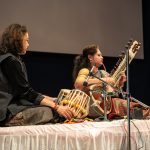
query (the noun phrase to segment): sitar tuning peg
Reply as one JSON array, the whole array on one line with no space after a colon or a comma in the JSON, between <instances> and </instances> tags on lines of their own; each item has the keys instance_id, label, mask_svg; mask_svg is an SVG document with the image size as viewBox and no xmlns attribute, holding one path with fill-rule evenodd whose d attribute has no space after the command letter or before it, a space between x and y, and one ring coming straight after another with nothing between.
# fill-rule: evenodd
<instances>
[{"instance_id":1,"label":"sitar tuning peg","mask_svg":"<svg viewBox=\"0 0 150 150\"><path fill-rule=\"evenodd\" d=\"M117 57L122 58L122 54L121 54Z\"/></svg>"},{"instance_id":2,"label":"sitar tuning peg","mask_svg":"<svg viewBox=\"0 0 150 150\"><path fill-rule=\"evenodd\" d=\"M121 55L125 55L125 52L123 51L122 50Z\"/></svg>"},{"instance_id":3,"label":"sitar tuning peg","mask_svg":"<svg viewBox=\"0 0 150 150\"><path fill-rule=\"evenodd\" d=\"M129 47L129 45L125 45L125 48L128 49Z\"/></svg>"},{"instance_id":4,"label":"sitar tuning peg","mask_svg":"<svg viewBox=\"0 0 150 150\"><path fill-rule=\"evenodd\" d=\"M130 43L133 42L133 41L132 37L129 41Z\"/></svg>"},{"instance_id":5,"label":"sitar tuning peg","mask_svg":"<svg viewBox=\"0 0 150 150\"><path fill-rule=\"evenodd\" d=\"M133 42L133 39L130 39L127 44L126 46L125 44L125 48L128 49L129 49L129 48Z\"/></svg>"},{"instance_id":6,"label":"sitar tuning peg","mask_svg":"<svg viewBox=\"0 0 150 150\"><path fill-rule=\"evenodd\" d=\"M131 44L131 42L128 42L127 45L130 46Z\"/></svg>"},{"instance_id":7,"label":"sitar tuning peg","mask_svg":"<svg viewBox=\"0 0 150 150\"><path fill-rule=\"evenodd\" d=\"M133 39L130 39L127 44L128 46L132 46L130 45L133 43Z\"/></svg>"},{"instance_id":8,"label":"sitar tuning peg","mask_svg":"<svg viewBox=\"0 0 150 150\"><path fill-rule=\"evenodd\" d=\"M125 55L125 52L123 52L119 55L119 59L121 59L122 60Z\"/></svg>"}]
</instances>

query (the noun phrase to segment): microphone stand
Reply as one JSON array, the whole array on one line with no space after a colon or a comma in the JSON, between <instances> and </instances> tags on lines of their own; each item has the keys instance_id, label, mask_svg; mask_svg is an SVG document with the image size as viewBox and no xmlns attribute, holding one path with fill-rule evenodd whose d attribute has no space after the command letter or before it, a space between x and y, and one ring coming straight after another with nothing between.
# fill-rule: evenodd
<instances>
[{"instance_id":1,"label":"microphone stand","mask_svg":"<svg viewBox=\"0 0 150 150\"><path fill-rule=\"evenodd\" d=\"M111 96L108 94L109 93L104 90L106 89L102 90L103 95L104 99L104 120L107 121L108 121L107 116L107 111L106 113L107 109L106 103L107 97L107 96ZM92 76L100 80L100 82L101 80L104 86L105 89L107 85L111 86L112 88L116 89L114 86L108 83L102 79L96 76L92 73L91 72L91 76ZM117 93L121 93L118 91L117 89Z\"/></svg>"},{"instance_id":2,"label":"microphone stand","mask_svg":"<svg viewBox=\"0 0 150 150\"><path fill-rule=\"evenodd\" d=\"M128 143L127 147L127 150L131 150L131 146L130 131L130 95L129 80L129 51L127 46L126 49L126 75L127 79L126 84L127 100L127 113L128 127L127 140L127 145ZM127 44L130 45L132 41L131 41Z\"/></svg>"}]
</instances>

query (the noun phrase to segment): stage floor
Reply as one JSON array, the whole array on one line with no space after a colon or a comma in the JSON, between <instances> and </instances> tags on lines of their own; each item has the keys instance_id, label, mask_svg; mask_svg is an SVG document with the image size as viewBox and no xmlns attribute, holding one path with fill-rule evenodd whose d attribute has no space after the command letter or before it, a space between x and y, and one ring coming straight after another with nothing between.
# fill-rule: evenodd
<instances>
[{"instance_id":1,"label":"stage floor","mask_svg":"<svg viewBox=\"0 0 150 150\"><path fill-rule=\"evenodd\" d=\"M45 125L25 126L8 127L0 128L0 150L127 150L127 129L128 121L123 119L121 120L106 121L98 122L86 122L71 124L49 124ZM130 120L131 130L131 150L150 150L150 120Z\"/></svg>"}]
</instances>

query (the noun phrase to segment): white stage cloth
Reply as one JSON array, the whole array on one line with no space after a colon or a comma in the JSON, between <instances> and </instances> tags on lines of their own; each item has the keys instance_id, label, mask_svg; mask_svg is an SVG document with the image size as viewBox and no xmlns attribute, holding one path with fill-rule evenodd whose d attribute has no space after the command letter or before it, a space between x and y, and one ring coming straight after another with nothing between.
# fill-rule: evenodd
<instances>
[{"instance_id":1,"label":"white stage cloth","mask_svg":"<svg viewBox=\"0 0 150 150\"><path fill-rule=\"evenodd\" d=\"M99 122L86 122L71 124L51 124L43 125L27 126L5 127L0 127L0 150L127 150L127 134L128 124L127 120L122 119L122 120L107 121ZM131 120L130 125L131 123L131 150L150 150L150 120Z\"/></svg>"}]
</instances>

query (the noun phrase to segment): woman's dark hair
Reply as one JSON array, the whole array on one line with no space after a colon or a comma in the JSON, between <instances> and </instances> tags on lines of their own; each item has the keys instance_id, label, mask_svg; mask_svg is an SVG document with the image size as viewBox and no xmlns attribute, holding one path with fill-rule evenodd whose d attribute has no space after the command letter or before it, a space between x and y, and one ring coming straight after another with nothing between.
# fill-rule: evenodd
<instances>
[{"instance_id":1,"label":"woman's dark hair","mask_svg":"<svg viewBox=\"0 0 150 150\"><path fill-rule=\"evenodd\" d=\"M93 44L91 45L90 45L86 47L82 50L82 54L75 57L74 62L73 76L73 80L75 81L77 76L80 69L85 68L89 68L89 69L91 68L91 64L89 59L88 56L88 55L92 55L92 57L95 53L96 54L98 47L99 49L98 45Z\"/></svg>"},{"instance_id":2,"label":"woman's dark hair","mask_svg":"<svg viewBox=\"0 0 150 150\"><path fill-rule=\"evenodd\" d=\"M3 33L1 38L0 47L0 54L13 53L11 54L17 55L21 52L22 48L23 44L22 46L22 42L23 36L27 33L27 29L26 26L23 26L19 24L12 24L8 26Z\"/></svg>"}]
</instances>

